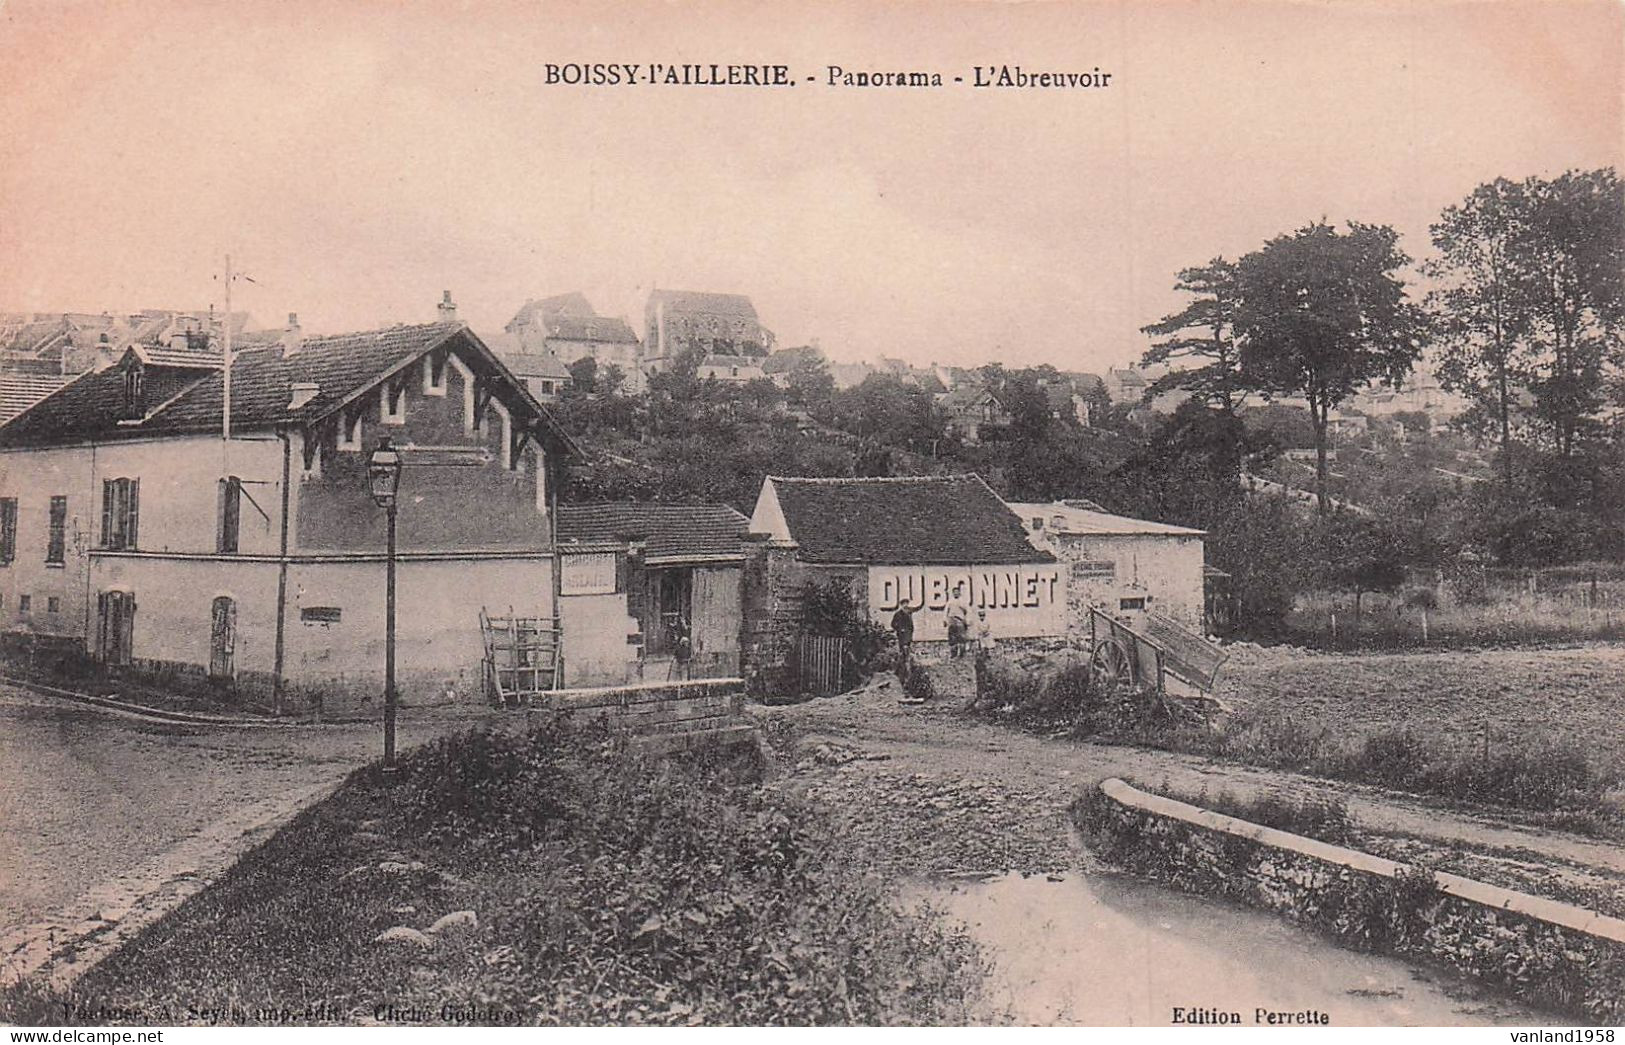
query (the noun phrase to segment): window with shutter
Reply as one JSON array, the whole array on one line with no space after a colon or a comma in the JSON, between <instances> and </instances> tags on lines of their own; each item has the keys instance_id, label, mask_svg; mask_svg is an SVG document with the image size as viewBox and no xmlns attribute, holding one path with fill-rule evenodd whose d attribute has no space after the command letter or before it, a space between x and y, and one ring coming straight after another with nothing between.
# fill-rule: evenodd
<instances>
[{"instance_id":1,"label":"window with shutter","mask_svg":"<svg viewBox=\"0 0 1625 1045\"><path fill-rule=\"evenodd\" d=\"M102 548L109 550L135 550L137 546L139 499L139 479L119 478L104 481L102 515Z\"/></svg>"},{"instance_id":2,"label":"window with shutter","mask_svg":"<svg viewBox=\"0 0 1625 1045\"><path fill-rule=\"evenodd\" d=\"M220 481L219 510L219 518L217 532L217 552L224 554L231 554L239 551L240 511L242 490L241 481L238 477L232 476Z\"/></svg>"},{"instance_id":3,"label":"window with shutter","mask_svg":"<svg viewBox=\"0 0 1625 1045\"><path fill-rule=\"evenodd\" d=\"M17 524L17 498L0 498L0 564L9 564L15 556L15 551Z\"/></svg>"},{"instance_id":4,"label":"window with shutter","mask_svg":"<svg viewBox=\"0 0 1625 1045\"><path fill-rule=\"evenodd\" d=\"M45 562L49 564L63 564L65 560L65 532L68 498L64 495L57 495L50 498L48 544Z\"/></svg>"}]
</instances>

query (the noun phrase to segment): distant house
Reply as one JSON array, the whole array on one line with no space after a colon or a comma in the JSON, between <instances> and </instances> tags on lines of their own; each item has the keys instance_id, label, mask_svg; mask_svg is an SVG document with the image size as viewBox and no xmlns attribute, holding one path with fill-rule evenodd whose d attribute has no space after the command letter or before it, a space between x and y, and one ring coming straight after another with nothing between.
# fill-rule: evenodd
<instances>
[{"instance_id":1,"label":"distant house","mask_svg":"<svg viewBox=\"0 0 1625 1045\"><path fill-rule=\"evenodd\" d=\"M768 608L796 598L806 582L841 582L874 621L886 626L899 605L915 606L914 635L918 641L946 641L946 606L963 597L973 609L986 609L994 635L1009 639L1061 635L1065 630L1065 580L1052 552L1035 548L1028 540L1021 522L978 475L856 479L769 477L764 481L750 523L751 533L762 535L770 554L776 549L784 561L759 573L767 597L748 597L748 603ZM755 634L761 627L747 615L747 631Z\"/></svg>"},{"instance_id":2,"label":"distant house","mask_svg":"<svg viewBox=\"0 0 1625 1045\"><path fill-rule=\"evenodd\" d=\"M694 350L702 355L767 357L774 349L774 334L762 325L750 298L740 294L661 290L652 291L645 306L644 360L647 368L653 371L665 369L681 354Z\"/></svg>"},{"instance_id":3,"label":"distant house","mask_svg":"<svg viewBox=\"0 0 1625 1045\"><path fill-rule=\"evenodd\" d=\"M714 354L705 356L700 362L696 376L702 380L710 379L741 384L767 376L762 365L764 361L762 357Z\"/></svg>"},{"instance_id":4,"label":"distant house","mask_svg":"<svg viewBox=\"0 0 1625 1045\"><path fill-rule=\"evenodd\" d=\"M871 375L877 372L871 364L860 362L852 363L831 362L829 368L836 390L845 390L861 384Z\"/></svg>"},{"instance_id":5,"label":"distant house","mask_svg":"<svg viewBox=\"0 0 1625 1045\"><path fill-rule=\"evenodd\" d=\"M443 306L441 322L330 336L304 336L295 323L279 334L246 335L231 370L231 439L222 438L226 377L219 351L132 343L112 366L81 375L0 427L0 628L90 654L114 673L141 673L269 703L277 695L332 711L354 711L382 693L385 517L369 494L366 463L383 436L393 440L406 462L400 483L398 680L407 701L428 701L450 692L478 693L482 679L481 608L514 607L529 617L555 617L552 522L564 463L580 453L534 396L473 333Z\"/></svg>"},{"instance_id":6,"label":"distant house","mask_svg":"<svg viewBox=\"0 0 1625 1045\"><path fill-rule=\"evenodd\" d=\"M526 386L539 401L545 403L555 402L572 381L571 371L559 358L549 353L532 354L514 351L498 352L508 367Z\"/></svg>"},{"instance_id":7,"label":"distant house","mask_svg":"<svg viewBox=\"0 0 1625 1045\"><path fill-rule=\"evenodd\" d=\"M677 677L734 677L740 672L741 594L746 518L734 509L718 505L674 505L627 503L561 505L558 522L566 685L592 685ZM689 638L688 661L679 659L679 640Z\"/></svg>"},{"instance_id":8,"label":"distant house","mask_svg":"<svg viewBox=\"0 0 1625 1045\"><path fill-rule=\"evenodd\" d=\"M1049 407L1050 415L1057 420L1069 420L1085 427L1090 425L1092 418L1092 410L1090 401L1076 391L1070 381L1063 380L1058 382L1041 382L1041 388Z\"/></svg>"},{"instance_id":9,"label":"distant house","mask_svg":"<svg viewBox=\"0 0 1625 1045\"><path fill-rule=\"evenodd\" d=\"M516 372L542 381L558 383L560 370L565 381L569 379L568 365L589 357L595 359L600 368L615 366L623 375L621 390L636 395L646 388L641 343L624 318L599 316L582 293L574 292L526 302L504 328L506 339L493 345ZM561 365L547 369L542 363L529 361L549 355ZM564 387L560 384L547 394L556 395Z\"/></svg>"},{"instance_id":10,"label":"distant house","mask_svg":"<svg viewBox=\"0 0 1625 1045\"><path fill-rule=\"evenodd\" d=\"M0 423L10 419L79 374L112 365L130 344L200 346L222 334L221 324L212 312L150 309L132 313L0 313ZM232 332L241 333L250 324L248 313L235 313Z\"/></svg>"},{"instance_id":11,"label":"distant house","mask_svg":"<svg viewBox=\"0 0 1625 1045\"><path fill-rule=\"evenodd\" d=\"M1142 403L1149 384L1143 372L1133 368L1109 368L1103 378L1106 393L1114 404L1128 403L1137 404Z\"/></svg>"},{"instance_id":12,"label":"distant house","mask_svg":"<svg viewBox=\"0 0 1625 1045\"><path fill-rule=\"evenodd\" d=\"M1035 546L1050 552L1067 565L1069 622L1074 635L1087 634L1090 607L1131 622L1154 610L1196 629L1204 624L1204 531L1110 514L1087 500L1045 503L1010 503L1009 508L1020 518Z\"/></svg>"},{"instance_id":13,"label":"distant house","mask_svg":"<svg viewBox=\"0 0 1625 1045\"><path fill-rule=\"evenodd\" d=\"M977 445L995 431L1007 428L1011 421L1010 412L995 393L983 386L963 385L943 395L938 404L946 415L945 430L951 435L955 435L967 445Z\"/></svg>"}]
</instances>

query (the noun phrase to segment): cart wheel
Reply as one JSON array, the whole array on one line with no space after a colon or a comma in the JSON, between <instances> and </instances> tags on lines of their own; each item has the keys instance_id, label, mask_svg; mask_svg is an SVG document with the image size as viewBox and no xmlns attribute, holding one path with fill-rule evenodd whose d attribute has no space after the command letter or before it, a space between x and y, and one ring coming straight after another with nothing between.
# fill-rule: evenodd
<instances>
[{"instance_id":1,"label":"cart wheel","mask_svg":"<svg viewBox=\"0 0 1625 1045\"><path fill-rule=\"evenodd\" d=\"M1123 686L1130 686L1133 682L1133 664L1128 652L1120 641L1113 639L1104 639L1097 642L1091 654L1090 664L1095 680L1099 682L1114 682Z\"/></svg>"}]
</instances>

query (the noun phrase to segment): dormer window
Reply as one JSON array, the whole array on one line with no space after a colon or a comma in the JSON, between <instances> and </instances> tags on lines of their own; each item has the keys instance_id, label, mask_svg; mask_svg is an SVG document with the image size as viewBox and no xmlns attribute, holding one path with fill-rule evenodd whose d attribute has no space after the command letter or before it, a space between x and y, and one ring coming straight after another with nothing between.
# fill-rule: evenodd
<instances>
[{"instance_id":1,"label":"dormer window","mask_svg":"<svg viewBox=\"0 0 1625 1045\"><path fill-rule=\"evenodd\" d=\"M142 385L142 368L140 363L132 361L124 373L123 402L123 416L127 418L141 417L145 413L144 408Z\"/></svg>"}]
</instances>

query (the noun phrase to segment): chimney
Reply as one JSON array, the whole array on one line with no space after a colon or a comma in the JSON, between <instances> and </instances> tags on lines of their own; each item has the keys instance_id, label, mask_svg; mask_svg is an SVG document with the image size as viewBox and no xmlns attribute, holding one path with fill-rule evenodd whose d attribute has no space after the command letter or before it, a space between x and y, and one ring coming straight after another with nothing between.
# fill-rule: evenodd
<instances>
[{"instance_id":1,"label":"chimney","mask_svg":"<svg viewBox=\"0 0 1625 1045\"><path fill-rule=\"evenodd\" d=\"M287 326L280 339L283 357L287 358L296 354L302 349L303 338L301 329L295 312L289 312Z\"/></svg>"},{"instance_id":2,"label":"chimney","mask_svg":"<svg viewBox=\"0 0 1625 1045\"><path fill-rule=\"evenodd\" d=\"M319 385L315 382L309 381L294 381L291 386L291 398L286 409L290 411L299 409L310 402L320 391Z\"/></svg>"},{"instance_id":3,"label":"chimney","mask_svg":"<svg viewBox=\"0 0 1625 1045\"><path fill-rule=\"evenodd\" d=\"M453 322L457 321L456 308L449 290L445 290L441 301L438 306L439 322Z\"/></svg>"},{"instance_id":4,"label":"chimney","mask_svg":"<svg viewBox=\"0 0 1625 1045\"><path fill-rule=\"evenodd\" d=\"M173 350L186 351L191 348L192 337L186 329L179 327L171 330L168 341L168 347Z\"/></svg>"}]
</instances>

